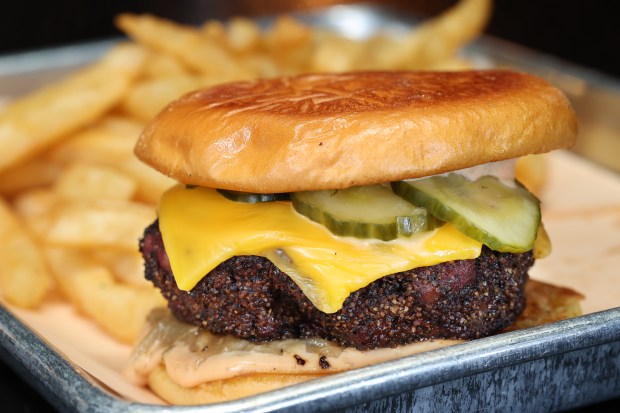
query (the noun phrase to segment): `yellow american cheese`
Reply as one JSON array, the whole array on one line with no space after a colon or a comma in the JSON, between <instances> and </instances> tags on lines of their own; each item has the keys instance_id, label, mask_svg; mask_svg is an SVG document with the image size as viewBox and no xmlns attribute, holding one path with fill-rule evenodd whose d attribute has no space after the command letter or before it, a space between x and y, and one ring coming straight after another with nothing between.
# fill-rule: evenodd
<instances>
[{"instance_id":1,"label":"yellow american cheese","mask_svg":"<svg viewBox=\"0 0 620 413\"><path fill-rule=\"evenodd\" d=\"M330 313L338 311L349 294L386 275L418 267L434 265L446 261L477 258L481 252L481 244L457 231L452 225L446 224L436 230L410 238L403 238L392 241L363 240L334 236L324 227L311 221L297 213L289 202L267 202L252 204L230 201L213 189L196 187L190 189L178 184L163 195L159 210L160 227L173 274L180 289L189 291L210 271L223 261L238 255L254 255L265 256L291 277L316 307L323 312Z\"/></svg>"}]
</instances>

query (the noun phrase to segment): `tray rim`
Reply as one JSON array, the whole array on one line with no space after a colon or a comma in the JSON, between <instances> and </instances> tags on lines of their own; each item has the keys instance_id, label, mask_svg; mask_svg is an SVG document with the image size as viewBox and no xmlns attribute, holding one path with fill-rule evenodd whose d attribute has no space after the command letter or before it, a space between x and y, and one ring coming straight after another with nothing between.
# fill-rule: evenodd
<instances>
[{"instance_id":1,"label":"tray rim","mask_svg":"<svg viewBox=\"0 0 620 413\"><path fill-rule=\"evenodd\" d=\"M532 328L480 339L347 372L251 397L229 402L198 406L172 406L139 403L122 399L100 385L95 379L54 350L51 344L31 330L0 303L0 356L57 407L63 411L104 412L122 410L136 412L180 411L186 412L279 411L321 411L350 406L370 400L420 388L474 374L497 369L620 340L620 307ZM45 59L48 63L50 56L74 56L46 69L67 69L81 66L99 56L113 44L122 39L114 38L0 56L0 77L36 71L36 62ZM583 79L591 85L620 93L620 81L602 73L567 62L487 35L466 48L466 52L507 56L514 52L523 59L536 59L538 70L561 69L563 73ZM377 11L376 6L356 5L345 5L350 8ZM408 23L408 18L400 16L398 23ZM7 70L6 62L11 62L12 72Z\"/></svg>"},{"instance_id":2,"label":"tray rim","mask_svg":"<svg viewBox=\"0 0 620 413\"><path fill-rule=\"evenodd\" d=\"M123 399L102 387L87 373L67 360L48 343L15 317L4 305L0 304L0 356L30 382L53 404L64 411L108 412L121 409L133 412L156 412L167 411L192 412L223 412L246 411L266 412L285 411L323 411L350 406L399 393L418 389L476 374L613 342L620 342L620 307L531 328L504 333L414 355L338 374L250 397L227 402L196 406L175 406L141 403Z\"/></svg>"}]
</instances>

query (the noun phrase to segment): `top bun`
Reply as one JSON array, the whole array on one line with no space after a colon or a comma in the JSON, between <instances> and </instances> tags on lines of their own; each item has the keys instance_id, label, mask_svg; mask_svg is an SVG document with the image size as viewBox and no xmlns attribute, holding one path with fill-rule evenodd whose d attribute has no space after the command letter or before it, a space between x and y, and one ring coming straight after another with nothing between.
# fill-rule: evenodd
<instances>
[{"instance_id":1,"label":"top bun","mask_svg":"<svg viewBox=\"0 0 620 413\"><path fill-rule=\"evenodd\" d=\"M541 153L572 145L577 134L577 121L568 100L559 90L540 78L510 71L490 70L455 72L363 72L336 74L314 74L225 84L187 94L171 104L148 124L134 151L141 160L183 183L248 192L269 193L342 188L426 176L535 153Z\"/></svg>"}]
</instances>

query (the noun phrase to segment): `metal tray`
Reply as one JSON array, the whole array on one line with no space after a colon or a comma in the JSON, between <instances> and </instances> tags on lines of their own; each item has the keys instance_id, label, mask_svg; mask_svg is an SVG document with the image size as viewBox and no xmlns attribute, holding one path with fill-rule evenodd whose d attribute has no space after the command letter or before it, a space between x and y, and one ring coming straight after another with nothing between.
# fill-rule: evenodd
<instances>
[{"instance_id":1,"label":"metal tray","mask_svg":"<svg viewBox=\"0 0 620 413\"><path fill-rule=\"evenodd\" d=\"M544 326L498 335L344 373L231 402L189 407L136 404L118 397L64 358L4 309L0 309L0 338L2 342L2 357L18 371L61 411L92 412L217 412L323 412L330 411L355 412L380 412L435 411L439 405L445 411L556 411L600 401L620 394L620 307Z\"/></svg>"},{"instance_id":2,"label":"metal tray","mask_svg":"<svg viewBox=\"0 0 620 413\"><path fill-rule=\"evenodd\" d=\"M474 410L519 411L564 410L620 396L620 308L614 308L543 326L489 337L344 373L235 401L205 406L184 407L137 403L124 398L64 356L44 337L40 337L27 327L12 313L0 305L0 356L61 411L90 412L223 412L242 411L253 412L286 411L302 412L341 411L345 412L433 410ZM620 83L603 75L494 39L485 38L469 47L464 53L487 63L515 67L542 75L559 85L571 97L578 111L591 108L594 102L613 100L615 105L603 105L610 114L590 113L587 122L613 122L619 119ZM99 56L112 43L99 42L4 57L0 57L0 92L7 96L16 95L53 80ZM353 36L363 36L385 27L398 31L411 26L412 21L384 10L366 6L338 6L301 16L310 23L329 27ZM366 31L349 32L341 23L345 15L357 19L356 27ZM619 166L605 160L597 160L613 169ZM582 150L586 157L597 161L596 156Z\"/></svg>"}]
</instances>

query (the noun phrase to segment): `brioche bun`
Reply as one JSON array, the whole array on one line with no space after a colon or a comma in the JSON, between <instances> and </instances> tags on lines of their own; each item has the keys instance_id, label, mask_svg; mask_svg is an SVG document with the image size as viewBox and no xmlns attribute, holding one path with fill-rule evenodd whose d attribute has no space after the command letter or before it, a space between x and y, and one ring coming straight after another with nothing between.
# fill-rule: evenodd
<instances>
[{"instance_id":1,"label":"brioche bun","mask_svg":"<svg viewBox=\"0 0 620 413\"><path fill-rule=\"evenodd\" d=\"M183 183L249 192L268 193L340 188L426 176L474 166L480 164L544 152L573 145L577 131L577 121L568 101L562 93L544 80L530 75L500 70L454 72L364 72L344 74L315 74L225 84L188 94L171 104L148 125L134 150L139 158L161 172Z\"/></svg>"},{"instance_id":2,"label":"brioche bun","mask_svg":"<svg viewBox=\"0 0 620 413\"><path fill-rule=\"evenodd\" d=\"M183 387L173 381L163 365L159 365L148 375L148 384L150 389L165 401L175 405L193 405L223 402L250 396L315 379L325 376L321 374L275 374L264 373L241 376L205 383L189 388Z\"/></svg>"}]
</instances>

